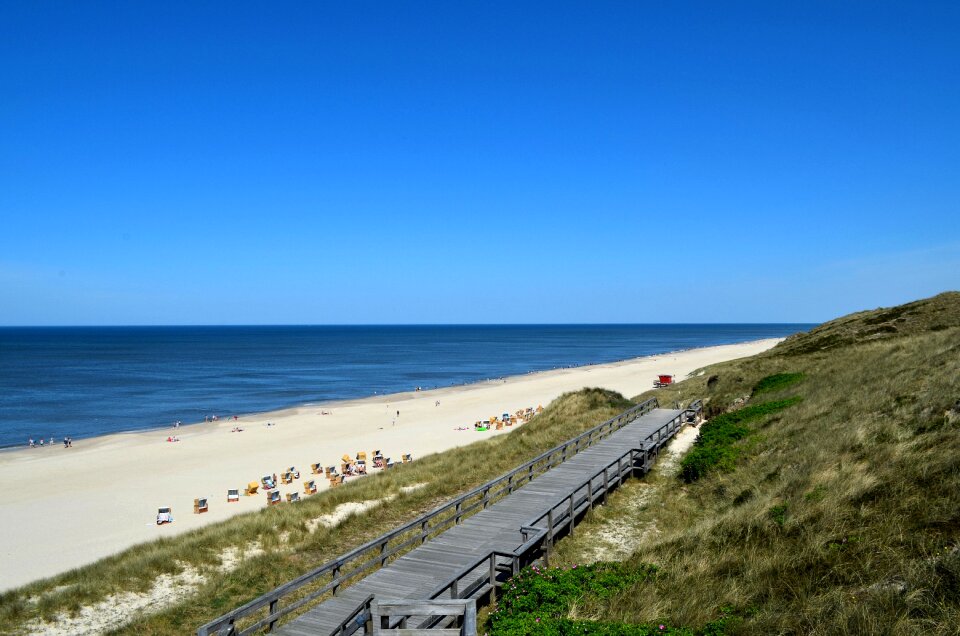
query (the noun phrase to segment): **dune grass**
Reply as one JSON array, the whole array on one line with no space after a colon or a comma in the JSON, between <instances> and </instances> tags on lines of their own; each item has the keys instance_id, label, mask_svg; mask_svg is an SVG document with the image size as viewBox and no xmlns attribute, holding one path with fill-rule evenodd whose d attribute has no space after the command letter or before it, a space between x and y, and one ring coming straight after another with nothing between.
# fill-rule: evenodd
<instances>
[{"instance_id":1,"label":"dune grass","mask_svg":"<svg viewBox=\"0 0 960 636\"><path fill-rule=\"evenodd\" d=\"M713 470L732 471L735 467L736 461L742 450L736 443L750 435L752 431L748 423L763 418L800 402L802 398L798 396L784 399L754 404L717 416L702 425L697 441L680 463L680 476L686 483L691 483L703 477Z\"/></svg>"},{"instance_id":2,"label":"dune grass","mask_svg":"<svg viewBox=\"0 0 960 636\"><path fill-rule=\"evenodd\" d=\"M750 431L732 444L739 450L726 470L714 470L688 485L681 475L652 474L647 483L632 481L612 496L604 509L595 509L573 536L559 542L553 564L569 567L594 554L598 538L624 519L641 529L635 552L623 565L627 569L657 567L657 573L606 599L584 594L575 615L608 624L663 624L701 634L958 634L960 627L960 327L960 294L950 294L898 308L863 313L839 322L844 334L866 334L847 343L821 348L824 333L832 334L838 326L828 324L817 333L799 336L760 356L711 366L700 375L667 390L663 402L708 394L715 415L746 403L740 413L759 402L803 397L789 408L743 423ZM923 327L904 334L873 337L871 328L907 316ZM766 381L786 374L804 374L800 382ZM757 397L756 386L770 386Z\"/></svg>"},{"instance_id":3,"label":"dune grass","mask_svg":"<svg viewBox=\"0 0 960 636\"><path fill-rule=\"evenodd\" d=\"M0 595L0 633L16 634L31 619L53 619L62 612L71 613L120 592L147 592L161 574L179 574L189 567L205 577L195 594L155 614L138 616L114 633L181 634L193 632L198 626L351 549L520 464L634 405L618 394L600 389L586 389L560 397L539 415L513 432L438 454L322 492L294 505L284 504L244 515L173 538L142 544L91 565ZM388 496L396 497L385 505L377 505L334 528L320 527L311 532L307 523L345 503L380 500ZM244 560L229 573L219 570L226 550L231 548L241 551L255 549L260 553ZM404 493L402 487L425 483L424 487Z\"/></svg>"}]
</instances>

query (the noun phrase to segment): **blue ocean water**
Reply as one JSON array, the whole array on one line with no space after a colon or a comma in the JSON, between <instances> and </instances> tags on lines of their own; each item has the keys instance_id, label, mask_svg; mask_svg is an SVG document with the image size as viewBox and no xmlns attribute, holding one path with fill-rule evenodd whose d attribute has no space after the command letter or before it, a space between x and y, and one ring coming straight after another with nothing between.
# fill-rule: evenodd
<instances>
[{"instance_id":1,"label":"blue ocean water","mask_svg":"<svg viewBox=\"0 0 960 636\"><path fill-rule=\"evenodd\" d=\"M203 420L205 415L260 412L298 404L448 386L560 367L613 361L676 350L789 335L813 327L807 324L727 324L713 325L319 326L18 328L0 328L0 448L25 444L28 438L76 438L169 425L178 420L188 423Z\"/></svg>"}]
</instances>

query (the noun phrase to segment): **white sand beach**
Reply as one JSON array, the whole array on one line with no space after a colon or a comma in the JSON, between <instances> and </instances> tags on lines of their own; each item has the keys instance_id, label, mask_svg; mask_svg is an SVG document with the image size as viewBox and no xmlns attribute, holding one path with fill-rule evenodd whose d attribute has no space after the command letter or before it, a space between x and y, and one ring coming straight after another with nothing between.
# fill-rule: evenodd
<instances>
[{"instance_id":1,"label":"white sand beach","mask_svg":"<svg viewBox=\"0 0 960 636\"><path fill-rule=\"evenodd\" d=\"M279 489L283 493L300 491L314 461L334 465L342 454L379 449L398 462L402 453L413 453L414 459L512 430L475 432L473 422L503 413L547 404L563 393L587 387L609 388L630 397L649 389L658 373L670 373L681 379L698 368L718 362L753 355L776 345L779 339L712 347L611 363L530 374L464 386L375 397L346 402L300 407L169 429L120 434L76 441L73 448L36 448L0 453L0 480L6 485L0 494L0 590L6 590L87 564L141 542L168 537L242 513L266 507L263 493L227 504L226 491L295 465L302 479ZM171 525L154 524L158 506L171 506L176 521ZM203 515L192 514L193 499L208 496L211 510ZM169 435L178 435L180 442L166 442ZM326 480L317 479L318 487L326 487Z\"/></svg>"}]
</instances>

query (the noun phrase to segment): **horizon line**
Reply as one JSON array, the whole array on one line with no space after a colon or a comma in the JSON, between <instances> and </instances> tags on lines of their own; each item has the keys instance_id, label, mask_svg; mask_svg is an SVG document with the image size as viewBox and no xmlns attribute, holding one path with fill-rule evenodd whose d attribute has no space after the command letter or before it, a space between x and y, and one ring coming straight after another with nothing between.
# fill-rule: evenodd
<instances>
[{"instance_id":1,"label":"horizon line","mask_svg":"<svg viewBox=\"0 0 960 636\"><path fill-rule=\"evenodd\" d=\"M778 321L776 322L595 322L555 323L524 322L516 323L256 323L192 324L182 323L160 324L60 324L42 325L20 324L0 325L0 329L51 329L66 328L70 329L99 328L213 328L236 327L240 328L253 327L467 327L576 326L728 326L751 325L817 325L823 322L790 322Z\"/></svg>"}]
</instances>

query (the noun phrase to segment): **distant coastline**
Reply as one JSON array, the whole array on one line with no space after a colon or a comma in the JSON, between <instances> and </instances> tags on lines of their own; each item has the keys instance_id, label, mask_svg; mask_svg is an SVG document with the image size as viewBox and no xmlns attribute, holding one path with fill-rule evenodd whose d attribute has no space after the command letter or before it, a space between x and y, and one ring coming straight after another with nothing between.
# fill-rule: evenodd
<instances>
[{"instance_id":1,"label":"distant coastline","mask_svg":"<svg viewBox=\"0 0 960 636\"><path fill-rule=\"evenodd\" d=\"M78 439L121 433L153 432L170 429L174 422L202 423L205 416L245 415L338 403L416 390L457 387L548 370L602 364L703 347L785 336L814 326L806 324L749 324L741 325L551 325L331 327L0 327L0 349L9 360L0 369L0 452L25 447L27 440L54 437L59 446L66 435Z\"/></svg>"}]
</instances>

